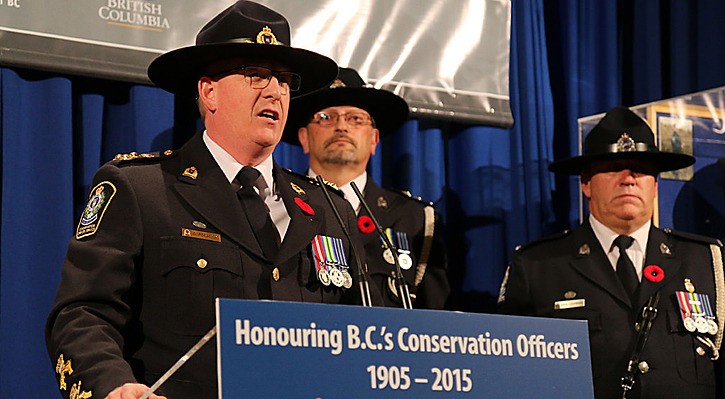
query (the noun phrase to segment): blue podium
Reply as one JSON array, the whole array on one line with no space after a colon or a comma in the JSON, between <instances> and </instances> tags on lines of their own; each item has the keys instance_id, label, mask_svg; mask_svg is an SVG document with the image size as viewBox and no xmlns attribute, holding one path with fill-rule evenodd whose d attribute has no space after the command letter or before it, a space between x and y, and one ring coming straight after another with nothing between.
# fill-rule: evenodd
<instances>
[{"instance_id":1,"label":"blue podium","mask_svg":"<svg viewBox=\"0 0 725 399\"><path fill-rule=\"evenodd\" d=\"M303 398L318 399L353 398L545 398L593 399L593 393L587 323L582 321L423 310L413 310L283 302L217 299L217 330L218 372L221 398Z\"/></svg>"}]
</instances>

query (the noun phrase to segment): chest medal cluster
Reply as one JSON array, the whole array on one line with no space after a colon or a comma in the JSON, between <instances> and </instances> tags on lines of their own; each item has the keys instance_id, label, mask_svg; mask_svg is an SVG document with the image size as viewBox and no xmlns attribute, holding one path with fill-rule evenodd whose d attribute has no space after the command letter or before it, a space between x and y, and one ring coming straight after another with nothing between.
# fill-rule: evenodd
<instances>
[{"instance_id":1,"label":"chest medal cluster","mask_svg":"<svg viewBox=\"0 0 725 399\"><path fill-rule=\"evenodd\" d=\"M695 286L689 278L684 280L685 291L676 291L675 293L680 309L680 314L685 328L690 332L695 332L713 335L717 334L719 327L715 319L715 315L708 295L695 292Z\"/></svg>"},{"instance_id":2,"label":"chest medal cluster","mask_svg":"<svg viewBox=\"0 0 725 399\"><path fill-rule=\"evenodd\" d=\"M315 263L318 279L321 283L327 286L332 284L338 287L352 288L352 278L349 272L349 268L345 254L342 239L323 235L317 235L312 242L312 248L314 253Z\"/></svg>"}]
</instances>

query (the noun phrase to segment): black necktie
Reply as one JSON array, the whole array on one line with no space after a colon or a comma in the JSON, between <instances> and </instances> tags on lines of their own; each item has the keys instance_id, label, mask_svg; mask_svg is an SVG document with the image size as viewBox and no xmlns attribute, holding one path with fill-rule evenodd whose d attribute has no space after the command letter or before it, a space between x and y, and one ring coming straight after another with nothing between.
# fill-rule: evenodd
<instances>
[{"instance_id":1,"label":"black necktie","mask_svg":"<svg viewBox=\"0 0 725 399\"><path fill-rule=\"evenodd\" d=\"M626 249L630 247L634 240L631 236L621 235L614 240L614 244L619 250L619 256L616 267L617 268L616 272L630 298L633 304L636 297L636 292L639 285L639 282L634 265L626 253Z\"/></svg>"},{"instance_id":2,"label":"black necktie","mask_svg":"<svg viewBox=\"0 0 725 399\"><path fill-rule=\"evenodd\" d=\"M278 249L279 241L279 234L271 219L268 209L260 196L254 189L261 172L256 169L245 165L236 176L236 180L241 186L237 193L246 215L257 239L267 259L274 261Z\"/></svg>"}]
</instances>

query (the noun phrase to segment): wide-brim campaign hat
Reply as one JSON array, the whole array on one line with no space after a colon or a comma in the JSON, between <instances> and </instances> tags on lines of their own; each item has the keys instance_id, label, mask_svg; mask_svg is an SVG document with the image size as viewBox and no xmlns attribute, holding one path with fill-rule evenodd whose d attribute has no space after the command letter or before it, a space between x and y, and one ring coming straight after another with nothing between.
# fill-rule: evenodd
<instances>
[{"instance_id":1,"label":"wide-brim campaign hat","mask_svg":"<svg viewBox=\"0 0 725 399\"><path fill-rule=\"evenodd\" d=\"M298 129L308 124L313 114L325 108L333 106L353 106L363 109L369 113L381 135L391 134L409 118L409 106L403 98L389 91L368 86L360 76L357 71L351 68L340 68L337 77L329 87L291 100L289 113L282 140L289 143L299 145L298 136Z\"/></svg>"},{"instance_id":2,"label":"wide-brim campaign hat","mask_svg":"<svg viewBox=\"0 0 725 399\"><path fill-rule=\"evenodd\" d=\"M578 175L592 162L602 160L631 159L647 161L655 165L659 172L681 169L691 165L695 162L695 158L687 154L661 151L655 146L653 131L643 119L626 107L616 107L606 113L585 138L583 148L582 155L556 161L549 165L549 170L553 172Z\"/></svg>"},{"instance_id":3,"label":"wide-brim campaign hat","mask_svg":"<svg viewBox=\"0 0 725 399\"><path fill-rule=\"evenodd\" d=\"M332 59L317 53L303 49L291 47L290 27L286 18L277 12L257 3L241 0L223 11L206 24L197 34L195 45L176 49L163 54L152 61L148 68L148 75L151 81L159 87L172 93L196 95L197 80L205 73L212 72L205 69L213 63L237 57L275 61L279 62L301 76L301 88L292 95L301 95L328 86L337 76L337 65Z\"/></svg>"}]
</instances>

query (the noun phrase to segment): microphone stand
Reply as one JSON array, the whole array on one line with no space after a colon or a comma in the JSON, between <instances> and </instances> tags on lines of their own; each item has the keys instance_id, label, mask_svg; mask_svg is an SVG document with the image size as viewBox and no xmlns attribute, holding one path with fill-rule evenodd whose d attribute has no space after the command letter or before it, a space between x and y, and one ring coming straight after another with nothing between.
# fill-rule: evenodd
<instances>
[{"instance_id":1,"label":"microphone stand","mask_svg":"<svg viewBox=\"0 0 725 399\"><path fill-rule=\"evenodd\" d=\"M355 183L351 182L350 184L365 210L373 222L386 248L390 250L395 262L395 276L396 286L403 304L403 308L408 309L413 309L412 302L410 295L409 288L405 281L400 265L397 250L383 230L365 201L362 194Z\"/></svg>"},{"instance_id":2,"label":"microphone stand","mask_svg":"<svg viewBox=\"0 0 725 399\"><path fill-rule=\"evenodd\" d=\"M363 270L361 262L352 239L346 226L337 208L333 202L325 183L324 179L318 175L316 179L320 185L327 201L332 209L344 233L350 244L353 255L357 265L357 277L362 303L363 306L368 307L372 306L371 296L368 282L365 274Z\"/></svg>"},{"instance_id":3,"label":"microphone stand","mask_svg":"<svg viewBox=\"0 0 725 399\"><path fill-rule=\"evenodd\" d=\"M633 388L635 381L635 376L638 370L639 360L647 340L653 321L657 314L657 307L660 297L660 292L656 291L649 299L647 303L642 310L642 317L637 327L639 332L636 344L625 372L621 385L623 390L622 399L626 399L629 391Z\"/></svg>"},{"instance_id":4,"label":"microphone stand","mask_svg":"<svg viewBox=\"0 0 725 399\"><path fill-rule=\"evenodd\" d=\"M140 399L146 399L153 393L181 367L190 358L203 346L216 335L217 331L216 326L214 326L170 368L146 391Z\"/></svg>"}]
</instances>

